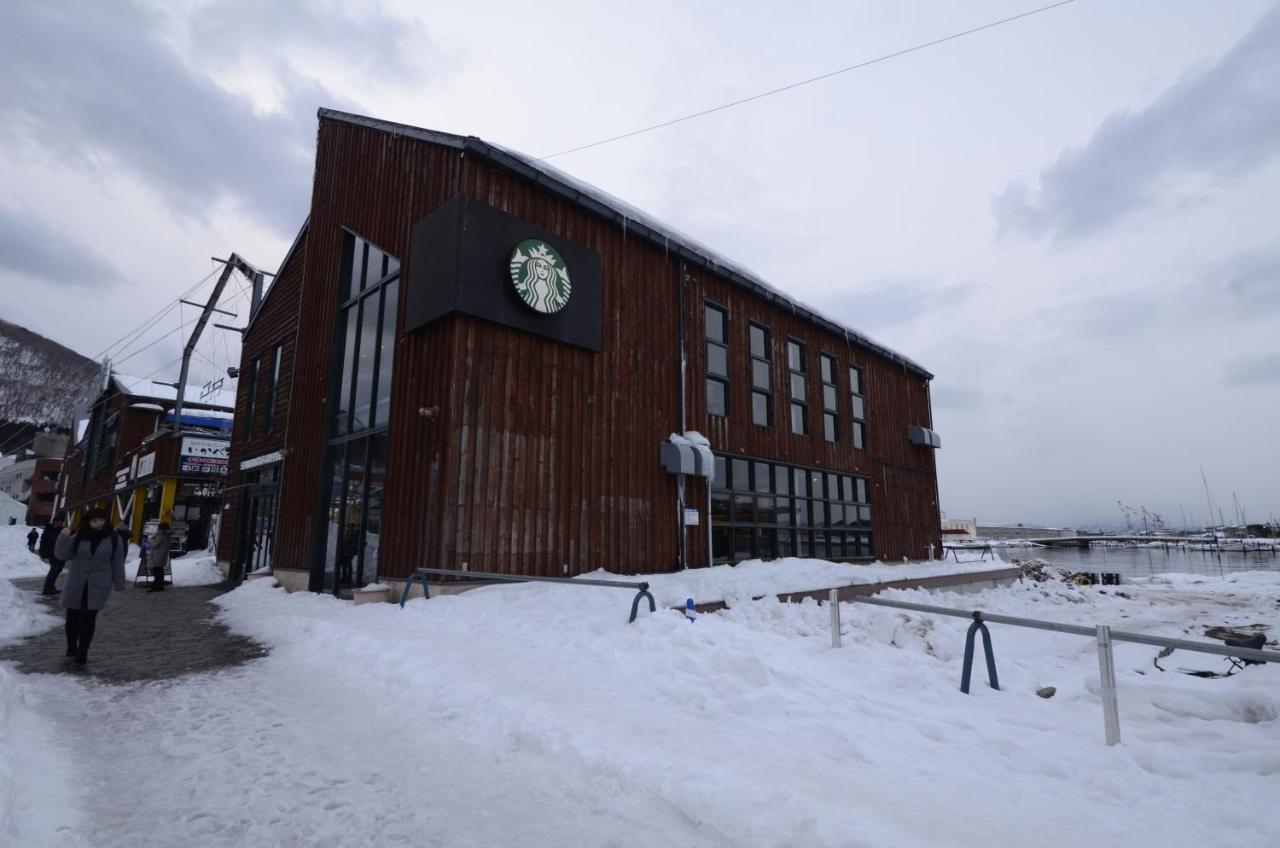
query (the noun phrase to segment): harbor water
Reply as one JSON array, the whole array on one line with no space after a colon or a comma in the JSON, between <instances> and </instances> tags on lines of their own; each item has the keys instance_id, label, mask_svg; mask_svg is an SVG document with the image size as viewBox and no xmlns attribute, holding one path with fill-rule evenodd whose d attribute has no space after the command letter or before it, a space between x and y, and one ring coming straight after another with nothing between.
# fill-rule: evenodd
<instances>
[{"instance_id":1,"label":"harbor water","mask_svg":"<svg viewBox=\"0 0 1280 848\"><path fill-rule=\"evenodd\" d=\"M1178 572L1220 576L1228 573L1253 570L1280 570L1280 553L1274 549L1221 551L1197 550L1175 545L1163 546L1130 546L1093 544L1085 548L1075 546L1005 547L996 549L1005 561L1040 559L1053 566L1076 572L1118 573L1123 577L1138 577L1169 572Z\"/></svg>"}]
</instances>

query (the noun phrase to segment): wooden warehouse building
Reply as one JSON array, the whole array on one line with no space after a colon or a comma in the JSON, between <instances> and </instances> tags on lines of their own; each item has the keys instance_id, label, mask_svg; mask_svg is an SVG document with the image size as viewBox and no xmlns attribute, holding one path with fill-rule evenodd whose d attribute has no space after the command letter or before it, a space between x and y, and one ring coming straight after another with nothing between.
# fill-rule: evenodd
<instances>
[{"instance_id":1,"label":"wooden warehouse building","mask_svg":"<svg viewBox=\"0 0 1280 848\"><path fill-rule=\"evenodd\" d=\"M397 582L419 565L556 576L605 568L627 574L793 554L837 560L923 558L940 534L928 371L910 360L803 306L737 266L631 207L537 160L479 140L321 109L310 214L245 333L219 559L235 572L269 566L285 586L337 592L375 580Z\"/></svg>"}]
</instances>

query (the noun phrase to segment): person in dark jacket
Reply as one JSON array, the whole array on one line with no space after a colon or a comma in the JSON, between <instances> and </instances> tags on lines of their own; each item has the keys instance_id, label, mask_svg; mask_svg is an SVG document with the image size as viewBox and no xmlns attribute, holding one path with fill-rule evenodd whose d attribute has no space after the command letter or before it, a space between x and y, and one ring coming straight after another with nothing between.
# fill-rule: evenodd
<instances>
[{"instance_id":1,"label":"person in dark jacket","mask_svg":"<svg viewBox=\"0 0 1280 848\"><path fill-rule=\"evenodd\" d=\"M30 552L36 552L36 547L39 536L39 531L32 527L27 535L27 539L28 547Z\"/></svg>"},{"instance_id":2,"label":"person in dark jacket","mask_svg":"<svg viewBox=\"0 0 1280 848\"><path fill-rule=\"evenodd\" d=\"M64 565L63 561L55 556L55 546L59 534L65 526L65 520L60 516L55 516L46 527L41 535L38 547L38 554L49 566L41 595L50 596L57 594L56 581Z\"/></svg>"},{"instance_id":3,"label":"person in dark jacket","mask_svg":"<svg viewBox=\"0 0 1280 848\"><path fill-rule=\"evenodd\" d=\"M170 559L171 545L171 532L169 522L160 522L156 532L151 538L148 559L152 576L152 585L147 592L159 592L164 590L165 584L165 571Z\"/></svg>"},{"instance_id":4,"label":"person in dark jacket","mask_svg":"<svg viewBox=\"0 0 1280 848\"><path fill-rule=\"evenodd\" d=\"M85 514L77 532L65 527L59 535L55 547L55 555L67 563L67 573L62 596L62 605L66 610L67 657L74 657L76 664L84 665L96 628L97 613L103 608L112 589L123 591L127 586L124 569L124 549L112 527L105 509L91 509Z\"/></svg>"}]
</instances>

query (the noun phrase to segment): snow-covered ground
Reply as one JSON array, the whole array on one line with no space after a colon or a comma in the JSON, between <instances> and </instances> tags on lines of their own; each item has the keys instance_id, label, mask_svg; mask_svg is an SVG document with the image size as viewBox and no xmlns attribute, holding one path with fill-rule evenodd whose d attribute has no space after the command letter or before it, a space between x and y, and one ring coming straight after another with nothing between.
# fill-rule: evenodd
<instances>
[{"instance_id":1,"label":"snow-covered ground","mask_svg":"<svg viewBox=\"0 0 1280 848\"><path fill-rule=\"evenodd\" d=\"M10 578L42 577L47 574L48 567L37 555L28 551L26 545L26 535L28 528L24 526L0 526L0 579L7 583ZM207 551L199 550L171 559L173 585L180 586L211 585L225 581L215 565L215 556ZM125 565L126 577L131 584L135 578L139 562L139 547L131 543ZM4 625L0 622L0 634Z\"/></svg>"},{"instance_id":2,"label":"snow-covered ground","mask_svg":"<svg viewBox=\"0 0 1280 848\"><path fill-rule=\"evenodd\" d=\"M988 689L979 667L970 697L957 692L965 620L843 604L844 647L832 650L825 606L744 600L692 622L666 608L626 625L630 597L616 590L533 584L496 586L397 606L353 604L252 581L219 601L226 624L269 645L271 656L236 669L157 685L100 686L66 677L21 677L0 665L0 844L116 846L604 845L991 846L1256 846L1280 844L1280 824L1269 810L1280 786L1280 667L1256 667L1230 678L1205 680L1176 673L1177 668L1222 670L1224 660L1178 652L1153 668L1154 647L1117 646L1122 746L1103 744L1096 654L1089 639L992 625L1003 691ZM1275 624L1280 575L1251 572L1219 577L1167 575L1112 588L1029 582L974 594L895 592L886 597L1195 638L1209 625ZM663 603L716 594L695 574L652 579ZM1 616L31 598L0 594ZM1051 684L1058 694L1045 701L1034 690Z\"/></svg>"}]
</instances>

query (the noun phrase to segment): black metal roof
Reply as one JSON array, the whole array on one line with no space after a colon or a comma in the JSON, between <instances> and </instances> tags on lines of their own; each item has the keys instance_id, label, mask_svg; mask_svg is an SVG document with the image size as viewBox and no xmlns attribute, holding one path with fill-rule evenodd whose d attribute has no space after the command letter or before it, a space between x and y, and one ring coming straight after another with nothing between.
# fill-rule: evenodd
<instances>
[{"instance_id":1,"label":"black metal roof","mask_svg":"<svg viewBox=\"0 0 1280 848\"><path fill-rule=\"evenodd\" d=\"M928 379L934 376L918 363L784 294L750 271L635 207L540 160L473 136L461 136L329 109L320 108L318 118L334 120L458 149L521 175L554 194L604 218L617 222L629 233L645 239L696 266L704 268L769 301L789 309L796 315L844 337L849 341L869 349Z\"/></svg>"}]
</instances>

